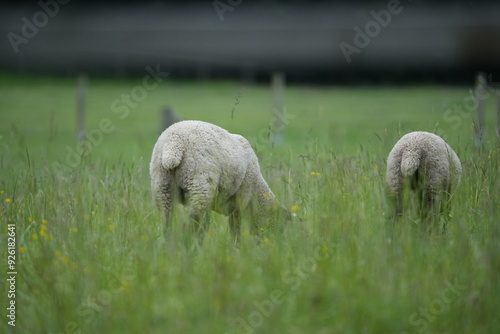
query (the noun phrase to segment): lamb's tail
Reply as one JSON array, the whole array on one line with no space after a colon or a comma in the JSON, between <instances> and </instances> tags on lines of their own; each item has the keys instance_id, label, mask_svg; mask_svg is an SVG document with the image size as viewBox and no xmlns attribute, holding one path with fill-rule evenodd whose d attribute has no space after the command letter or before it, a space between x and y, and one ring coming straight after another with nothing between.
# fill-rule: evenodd
<instances>
[{"instance_id":1,"label":"lamb's tail","mask_svg":"<svg viewBox=\"0 0 500 334\"><path fill-rule=\"evenodd\" d=\"M407 149L403 151L401 162L401 172L403 176L411 176L415 174L420 165L420 155L418 151L418 150Z\"/></svg>"},{"instance_id":2,"label":"lamb's tail","mask_svg":"<svg viewBox=\"0 0 500 334\"><path fill-rule=\"evenodd\" d=\"M165 142L162 148L161 153L161 164L164 169L171 170L179 166L182 160L184 153L184 145L180 137L176 136L170 136Z\"/></svg>"}]
</instances>

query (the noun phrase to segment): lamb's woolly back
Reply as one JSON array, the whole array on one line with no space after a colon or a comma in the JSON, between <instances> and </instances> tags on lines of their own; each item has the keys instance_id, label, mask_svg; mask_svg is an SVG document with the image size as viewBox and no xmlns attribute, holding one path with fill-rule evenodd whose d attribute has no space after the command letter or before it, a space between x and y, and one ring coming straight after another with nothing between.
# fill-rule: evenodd
<instances>
[{"instance_id":1,"label":"lamb's woolly back","mask_svg":"<svg viewBox=\"0 0 500 334\"><path fill-rule=\"evenodd\" d=\"M388 174L394 173L394 168L398 169L402 176L406 177L414 175L420 167L430 167L422 165L428 163L430 157L431 159L441 157L442 164L454 163L459 168L460 163L455 153L447 143L439 136L432 133L421 131L417 131L406 134L400 139L393 148L389 155L388 162Z\"/></svg>"},{"instance_id":2,"label":"lamb's woolly back","mask_svg":"<svg viewBox=\"0 0 500 334\"><path fill-rule=\"evenodd\" d=\"M153 197L158 205L163 210L168 221L176 191L181 194L183 204L188 204L191 215L196 219L204 212L213 210L225 215L229 215L233 232L239 229L240 221L239 214L240 210L248 211L253 217L253 223L264 222L272 218L277 208L286 211L277 201L275 196L264 179L261 173L258 159L249 142L242 136L230 133L224 129L210 123L199 121L182 121L172 125L161 134L153 150L150 168L151 184Z\"/></svg>"},{"instance_id":3,"label":"lamb's woolly back","mask_svg":"<svg viewBox=\"0 0 500 334\"><path fill-rule=\"evenodd\" d=\"M461 165L457 155L449 145L439 136L428 132L416 131L404 135L395 145L388 156L387 165L386 181L392 198L397 216L402 214L402 203L405 180L410 180L411 189L418 192L417 196L422 210L423 217L430 211L437 207L438 203L444 207L448 207L450 194L459 183L461 171Z\"/></svg>"},{"instance_id":4,"label":"lamb's woolly back","mask_svg":"<svg viewBox=\"0 0 500 334\"><path fill-rule=\"evenodd\" d=\"M420 131L416 131L407 134L400 138L391 151L387 160L387 169L386 180L388 185L392 192L399 193L401 190L403 178L409 177L413 175L419 170L424 171L427 175L427 182L433 180L429 185L440 188L436 182L443 182L455 186L460 179L461 171L461 166L459 158L450 146L439 136L432 133Z\"/></svg>"}]
</instances>

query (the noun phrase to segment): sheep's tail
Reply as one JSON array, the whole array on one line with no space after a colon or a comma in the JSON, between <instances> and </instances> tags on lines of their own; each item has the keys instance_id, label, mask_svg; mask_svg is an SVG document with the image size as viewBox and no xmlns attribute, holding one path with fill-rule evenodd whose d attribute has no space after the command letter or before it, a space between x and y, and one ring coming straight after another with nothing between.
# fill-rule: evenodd
<instances>
[{"instance_id":1,"label":"sheep's tail","mask_svg":"<svg viewBox=\"0 0 500 334\"><path fill-rule=\"evenodd\" d=\"M162 148L161 155L161 164L164 169L171 170L179 166L182 160L184 152L184 146L182 142L180 137L176 136L171 136L165 142Z\"/></svg>"},{"instance_id":2,"label":"sheep's tail","mask_svg":"<svg viewBox=\"0 0 500 334\"><path fill-rule=\"evenodd\" d=\"M415 174L420 165L420 155L418 151L419 150L415 150L407 149L403 151L401 163L401 172L403 176L411 176Z\"/></svg>"}]
</instances>

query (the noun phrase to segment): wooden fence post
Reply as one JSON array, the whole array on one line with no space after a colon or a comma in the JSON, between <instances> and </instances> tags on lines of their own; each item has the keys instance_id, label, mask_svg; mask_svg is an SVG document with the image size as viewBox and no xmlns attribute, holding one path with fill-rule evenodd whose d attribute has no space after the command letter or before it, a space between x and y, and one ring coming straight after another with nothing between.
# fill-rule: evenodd
<instances>
[{"instance_id":1,"label":"wooden fence post","mask_svg":"<svg viewBox=\"0 0 500 334\"><path fill-rule=\"evenodd\" d=\"M474 94L477 99L477 103L476 118L474 122L474 129L475 133L474 142L476 149L480 149L482 146L484 126L485 102L486 93L487 89L487 83L485 73L479 72L476 77L476 84Z\"/></svg>"},{"instance_id":2,"label":"wooden fence post","mask_svg":"<svg viewBox=\"0 0 500 334\"><path fill-rule=\"evenodd\" d=\"M160 132L162 132L170 126L175 123L181 120L180 118L171 107L165 107L160 111L161 117L161 127Z\"/></svg>"},{"instance_id":3,"label":"wooden fence post","mask_svg":"<svg viewBox=\"0 0 500 334\"><path fill-rule=\"evenodd\" d=\"M277 146L281 145L283 141L282 131L284 126L283 120L284 102L285 80L285 74L282 72L274 72L272 78L272 82L273 100L274 104L273 109L273 115L274 123L272 127L273 140L273 144Z\"/></svg>"},{"instance_id":4,"label":"wooden fence post","mask_svg":"<svg viewBox=\"0 0 500 334\"><path fill-rule=\"evenodd\" d=\"M500 93L497 97L497 137L498 143L500 146Z\"/></svg>"},{"instance_id":5,"label":"wooden fence post","mask_svg":"<svg viewBox=\"0 0 500 334\"><path fill-rule=\"evenodd\" d=\"M77 99L77 106L76 129L76 136L77 142L83 142L86 138L86 103L87 87L88 79L86 75L82 74L78 75Z\"/></svg>"}]
</instances>

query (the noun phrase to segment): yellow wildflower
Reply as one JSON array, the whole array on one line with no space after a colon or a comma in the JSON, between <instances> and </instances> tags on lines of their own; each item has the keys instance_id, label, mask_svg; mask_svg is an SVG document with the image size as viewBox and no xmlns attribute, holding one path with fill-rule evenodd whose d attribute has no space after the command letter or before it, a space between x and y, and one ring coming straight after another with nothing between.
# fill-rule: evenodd
<instances>
[{"instance_id":1,"label":"yellow wildflower","mask_svg":"<svg viewBox=\"0 0 500 334\"><path fill-rule=\"evenodd\" d=\"M0 194L4 194L4 190L0 190Z\"/></svg>"},{"instance_id":2,"label":"yellow wildflower","mask_svg":"<svg viewBox=\"0 0 500 334\"><path fill-rule=\"evenodd\" d=\"M69 262L69 258L67 256L63 256L60 258L63 263L65 263L65 264Z\"/></svg>"},{"instance_id":3,"label":"yellow wildflower","mask_svg":"<svg viewBox=\"0 0 500 334\"><path fill-rule=\"evenodd\" d=\"M26 249L26 248L21 246L20 248L19 246L19 250L21 253L25 253Z\"/></svg>"},{"instance_id":4,"label":"yellow wildflower","mask_svg":"<svg viewBox=\"0 0 500 334\"><path fill-rule=\"evenodd\" d=\"M12 201L10 200L12 199L8 198L4 200L6 201L5 202L9 203Z\"/></svg>"},{"instance_id":5,"label":"yellow wildflower","mask_svg":"<svg viewBox=\"0 0 500 334\"><path fill-rule=\"evenodd\" d=\"M321 174L317 172L310 172L310 175L317 176L319 176Z\"/></svg>"},{"instance_id":6,"label":"yellow wildflower","mask_svg":"<svg viewBox=\"0 0 500 334\"><path fill-rule=\"evenodd\" d=\"M48 220L44 219L42 219L42 224L47 224L48 222Z\"/></svg>"},{"instance_id":7,"label":"yellow wildflower","mask_svg":"<svg viewBox=\"0 0 500 334\"><path fill-rule=\"evenodd\" d=\"M121 281L120 286L120 287L123 291L128 292L130 291L130 285L125 281Z\"/></svg>"},{"instance_id":8,"label":"yellow wildflower","mask_svg":"<svg viewBox=\"0 0 500 334\"><path fill-rule=\"evenodd\" d=\"M108 229L111 231L115 230L115 226L114 225L110 225L109 224Z\"/></svg>"},{"instance_id":9,"label":"yellow wildflower","mask_svg":"<svg viewBox=\"0 0 500 334\"><path fill-rule=\"evenodd\" d=\"M219 298L215 298L214 301L214 305L217 310L221 310L220 309L223 304L222 300Z\"/></svg>"},{"instance_id":10,"label":"yellow wildflower","mask_svg":"<svg viewBox=\"0 0 500 334\"><path fill-rule=\"evenodd\" d=\"M291 208L292 211L295 212L299 210L299 206L295 205L294 204Z\"/></svg>"},{"instance_id":11,"label":"yellow wildflower","mask_svg":"<svg viewBox=\"0 0 500 334\"><path fill-rule=\"evenodd\" d=\"M46 239L44 240L50 240L51 238L51 236L47 234L45 230L40 230L39 234L43 237Z\"/></svg>"},{"instance_id":12,"label":"yellow wildflower","mask_svg":"<svg viewBox=\"0 0 500 334\"><path fill-rule=\"evenodd\" d=\"M31 217L29 217L28 220L29 223L31 223L35 220Z\"/></svg>"},{"instance_id":13,"label":"yellow wildflower","mask_svg":"<svg viewBox=\"0 0 500 334\"><path fill-rule=\"evenodd\" d=\"M38 240L38 236L35 232L33 235L32 233L32 239L34 240Z\"/></svg>"},{"instance_id":14,"label":"yellow wildflower","mask_svg":"<svg viewBox=\"0 0 500 334\"><path fill-rule=\"evenodd\" d=\"M70 231L74 233L78 232L78 228L74 227L69 230L72 230Z\"/></svg>"}]
</instances>

